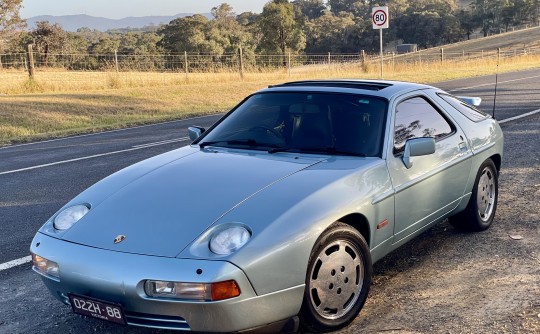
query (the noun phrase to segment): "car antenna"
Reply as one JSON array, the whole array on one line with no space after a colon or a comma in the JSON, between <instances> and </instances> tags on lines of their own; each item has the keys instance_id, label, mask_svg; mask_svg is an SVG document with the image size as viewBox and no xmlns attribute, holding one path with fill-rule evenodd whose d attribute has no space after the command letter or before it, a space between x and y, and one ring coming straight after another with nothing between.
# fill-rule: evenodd
<instances>
[{"instance_id":1,"label":"car antenna","mask_svg":"<svg viewBox=\"0 0 540 334\"><path fill-rule=\"evenodd\" d=\"M497 51L497 57L496 76L495 86L494 97L494 101L492 113L492 117L495 119L496 100L497 94L498 81L498 77L500 58L500 48L498 48Z\"/></svg>"}]
</instances>

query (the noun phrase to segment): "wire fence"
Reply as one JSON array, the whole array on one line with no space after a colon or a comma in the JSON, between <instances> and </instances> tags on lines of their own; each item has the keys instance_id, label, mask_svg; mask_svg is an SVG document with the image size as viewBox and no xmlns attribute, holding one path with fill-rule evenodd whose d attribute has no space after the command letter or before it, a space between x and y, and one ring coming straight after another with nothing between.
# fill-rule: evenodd
<instances>
[{"instance_id":1,"label":"wire fence","mask_svg":"<svg viewBox=\"0 0 540 334\"><path fill-rule=\"evenodd\" d=\"M465 50L457 51L453 48L452 51L445 51L445 49L433 49L425 50L399 55L392 54L393 61L404 63L432 62L461 61L487 59L494 59L498 58L505 59L516 57L531 55L540 55L540 46L535 46L533 47L515 48L502 50L498 49L494 50ZM389 59L388 55L384 58Z\"/></svg>"},{"instance_id":2,"label":"wire fence","mask_svg":"<svg viewBox=\"0 0 540 334\"><path fill-rule=\"evenodd\" d=\"M296 54L274 55L241 55L241 53L227 54L193 54L189 53L158 55L110 54L48 54L33 52L33 62L31 66L28 53L6 54L0 54L0 69L12 69L26 71L32 66L37 69L59 69L69 71L89 71L146 72L173 72L196 73L235 72L253 72L280 69L289 69L312 65L328 65L358 63L363 64L380 63L380 56L363 52L356 54ZM442 49L432 49L413 52L405 54L388 53L384 54L384 61L394 64L407 63L429 63L472 60L479 59L508 58L529 55L540 55L540 46L532 47L508 49L504 50L476 50L446 51Z\"/></svg>"},{"instance_id":3,"label":"wire fence","mask_svg":"<svg viewBox=\"0 0 540 334\"><path fill-rule=\"evenodd\" d=\"M116 88L161 86L175 84L228 82L240 80L257 80L261 79L278 81L295 78L299 79L329 77L372 78L392 76L398 79L403 75L427 75L431 80L434 76L441 75L441 80L446 78L443 73L451 68L453 73L462 72L468 76L483 75L500 63L513 64L517 62L539 62L540 46L500 50L466 50L456 51L455 46L451 49L428 49L405 54L388 53L384 55L382 68L380 56L363 52L355 54L302 54L264 55L235 53L231 54L194 54L140 55L114 53L110 54L59 54L32 52L13 54L0 54L0 94L11 94L52 91L78 91ZM427 80L417 77L413 80Z\"/></svg>"},{"instance_id":4,"label":"wire fence","mask_svg":"<svg viewBox=\"0 0 540 334\"><path fill-rule=\"evenodd\" d=\"M304 54L266 55L242 55L238 53L230 54L193 54L189 53L157 55L109 54L46 54L34 52L33 56L34 62L33 67L40 69L60 69L78 71L132 71L143 72L147 71L158 72L205 72L238 71L242 69L248 71L256 71L264 69L272 69L331 63L342 63L362 60L362 55L358 54ZM28 53L19 53L17 54L0 54L0 67L6 69L12 69L27 70L29 66ZM365 59L370 60L371 56L366 55Z\"/></svg>"}]
</instances>

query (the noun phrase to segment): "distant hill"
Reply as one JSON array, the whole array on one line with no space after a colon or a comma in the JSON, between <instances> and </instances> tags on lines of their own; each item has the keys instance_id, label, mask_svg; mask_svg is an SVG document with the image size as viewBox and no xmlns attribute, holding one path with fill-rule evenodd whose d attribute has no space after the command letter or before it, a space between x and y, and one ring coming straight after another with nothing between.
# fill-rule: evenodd
<instances>
[{"instance_id":1,"label":"distant hill","mask_svg":"<svg viewBox=\"0 0 540 334\"><path fill-rule=\"evenodd\" d=\"M75 31L80 28L86 27L91 29L95 29L101 31L105 31L113 29L129 28L141 28L154 25L166 24L176 18L194 15L191 13L181 13L173 16L156 16L134 17L129 17L121 19L111 19L86 15L76 15L54 16L47 15L31 17L27 19L27 22L29 29L33 29L38 21L47 21L52 24L57 23L62 26L65 31ZM213 17L208 12L201 15L203 15L209 18Z\"/></svg>"}]
</instances>

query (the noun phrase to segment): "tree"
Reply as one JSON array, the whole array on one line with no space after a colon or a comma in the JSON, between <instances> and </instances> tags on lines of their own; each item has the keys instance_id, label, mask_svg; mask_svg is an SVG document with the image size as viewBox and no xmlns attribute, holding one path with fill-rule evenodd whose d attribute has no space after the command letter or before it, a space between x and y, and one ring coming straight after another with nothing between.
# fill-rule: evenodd
<instances>
[{"instance_id":1,"label":"tree","mask_svg":"<svg viewBox=\"0 0 540 334\"><path fill-rule=\"evenodd\" d=\"M436 46L442 44L455 42L461 39L462 33L460 23L456 17L444 7L434 7L429 4L426 8L410 7L403 16L396 20L395 24L398 32L397 38L403 39L405 43L415 43L424 48Z\"/></svg>"},{"instance_id":2,"label":"tree","mask_svg":"<svg viewBox=\"0 0 540 334\"><path fill-rule=\"evenodd\" d=\"M462 31L464 32L467 37L467 40L470 40L470 36L478 26L478 23L470 12L465 10L461 10L456 14L456 18L459 20Z\"/></svg>"},{"instance_id":3,"label":"tree","mask_svg":"<svg viewBox=\"0 0 540 334\"><path fill-rule=\"evenodd\" d=\"M274 54L278 53L285 55L288 50L295 52L302 51L305 47L305 35L300 26L295 20L294 6L285 0L275 0L265 5L263 11L259 17L258 25L262 35L259 47L260 51L265 53Z\"/></svg>"},{"instance_id":4,"label":"tree","mask_svg":"<svg viewBox=\"0 0 540 334\"><path fill-rule=\"evenodd\" d=\"M509 26L514 24L516 21L517 11L515 5L512 3L508 3L506 4L505 4L501 12L501 20L504 25L506 33L508 30Z\"/></svg>"},{"instance_id":5,"label":"tree","mask_svg":"<svg viewBox=\"0 0 540 334\"><path fill-rule=\"evenodd\" d=\"M138 35L138 39L137 41L136 48L134 51L135 54L154 55L159 54L163 51L158 47L159 40L160 42L160 37L156 33L152 32L147 32Z\"/></svg>"},{"instance_id":6,"label":"tree","mask_svg":"<svg viewBox=\"0 0 540 334\"><path fill-rule=\"evenodd\" d=\"M66 43L68 38L67 34L57 22L53 26L47 21L40 21L36 23L36 28L30 32L34 42L35 50L36 51L42 54L42 58L45 66L48 66L49 56L50 52L57 53L62 53L65 49Z\"/></svg>"},{"instance_id":7,"label":"tree","mask_svg":"<svg viewBox=\"0 0 540 334\"><path fill-rule=\"evenodd\" d=\"M293 4L297 17L301 16L307 20L314 20L324 15L327 8L323 0L297 0L293 2Z\"/></svg>"},{"instance_id":8,"label":"tree","mask_svg":"<svg viewBox=\"0 0 540 334\"><path fill-rule=\"evenodd\" d=\"M504 24L503 14L504 9L508 4L508 0L474 0L471 4L473 14L478 22L481 22L481 29L486 37L491 31L500 32Z\"/></svg>"},{"instance_id":9,"label":"tree","mask_svg":"<svg viewBox=\"0 0 540 334\"><path fill-rule=\"evenodd\" d=\"M339 17L329 13L309 22L306 24L307 32L306 52L311 53L327 53L325 52L342 53L357 52L358 48L356 39L358 35L355 22L351 14L342 13Z\"/></svg>"},{"instance_id":10,"label":"tree","mask_svg":"<svg viewBox=\"0 0 540 334\"><path fill-rule=\"evenodd\" d=\"M20 18L19 12L21 8L22 4L22 0L0 0L0 52L4 52L4 42L8 42L19 34L26 25L26 21Z\"/></svg>"},{"instance_id":11,"label":"tree","mask_svg":"<svg viewBox=\"0 0 540 334\"><path fill-rule=\"evenodd\" d=\"M251 12L243 12L236 17L236 19L241 25L246 26L250 25L256 22L259 15L260 14L258 14Z\"/></svg>"},{"instance_id":12,"label":"tree","mask_svg":"<svg viewBox=\"0 0 540 334\"><path fill-rule=\"evenodd\" d=\"M335 15L339 15L339 13L344 12L352 12L353 6L354 8L354 3L358 1L359 0L328 0L328 5L330 8L331 12Z\"/></svg>"},{"instance_id":13,"label":"tree","mask_svg":"<svg viewBox=\"0 0 540 334\"><path fill-rule=\"evenodd\" d=\"M93 44L90 48L91 52L95 54L102 55L107 55L114 54L114 52L118 50L120 46L120 38L117 36L105 36L107 37L102 37L99 41L99 42Z\"/></svg>"},{"instance_id":14,"label":"tree","mask_svg":"<svg viewBox=\"0 0 540 334\"><path fill-rule=\"evenodd\" d=\"M172 21L159 30L158 34L162 36L159 46L163 47L166 51L174 53L187 51L188 52L206 53L216 51L208 44L205 33L208 23L208 19L202 15L196 14L196 15L179 18Z\"/></svg>"},{"instance_id":15,"label":"tree","mask_svg":"<svg viewBox=\"0 0 540 334\"><path fill-rule=\"evenodd\" d=\"M406 12L410 5L410 1L408 0L389 0L388 3L390 17L390 21L391 20L401 17Z\"/></svg>"},{"instance_id":16,"label":"tree","mask_svg":"<svg viewBox=\"0 0 540 334\"><path fill-rule=\"evenodd\" d=\"M82 54L87 53L89 48L91 44L90 41L85 38L81 35L76 33L67 33L67 39L66 44L64 48L67 53L76 54L74 53Z\"/></svg>"},{"instance_id":17,"label":"tree","mask_svg":"<svg viewBox=\"0 0 540 334\"><path fill-rule=\"evenodd\" d=\"M218 6L211 9L211 12L215 19L219 19L224 18L233 17L236 15L233 11L233 7L226 3L222 3L222 4Z\"/></svg>"},{"instance_id":18,"label":"tree","mask_svg":"<svg viewBox=\"0 0 540 334\"><path fill-rule=\"evenodd\" d=\"M217 47L221 51L217 53L235 53L241 45L246 50L254 49L253 36L247 31L245 26L241 25L236 18L231 6L225 3L224 3L219 6L211 9L215 19L209 22L207 26L207 39Z\"/></svg>"}]
</instances>

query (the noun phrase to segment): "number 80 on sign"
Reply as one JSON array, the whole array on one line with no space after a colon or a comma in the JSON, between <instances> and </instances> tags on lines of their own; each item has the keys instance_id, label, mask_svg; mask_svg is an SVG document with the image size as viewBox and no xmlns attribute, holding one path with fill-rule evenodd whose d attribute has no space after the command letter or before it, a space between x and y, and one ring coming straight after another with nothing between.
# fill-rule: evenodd
<instances>
[{"instance_id":1,"label":"number 80 on sign","mask_svg":"<svg viewBox=\"0 0 540 334\"><path fill-rule=\"evenodd\" d=\"M382 7L373 7L372 10L372 17L373 29L385 29L389 27L389 21L388 8L389 7L386 6Z\"/></svg>"}]
</instances>

